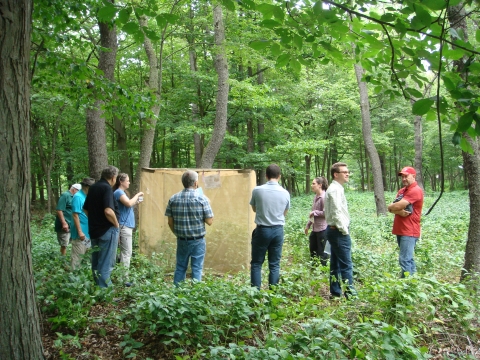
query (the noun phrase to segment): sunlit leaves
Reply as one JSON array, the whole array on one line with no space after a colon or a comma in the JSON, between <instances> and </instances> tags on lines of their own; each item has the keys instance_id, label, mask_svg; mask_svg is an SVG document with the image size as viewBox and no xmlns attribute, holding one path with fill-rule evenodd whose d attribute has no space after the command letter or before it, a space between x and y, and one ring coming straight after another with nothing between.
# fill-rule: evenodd
<instances>
[{"instance_id":1,"label":"sunlit leaves","mask_svg":"<svg viewBox=\"0 0 480 360\"><path fill-rule=\"evenodd\" d=\"M467 112L461 116L458 122L457 128L457 132L461 132L460 133L467 131L470 127L473 121L473 112Z\"/></svg>"},{"instance_id":2,"label":"sunlit leaves","mask_svg":"<svg viewBox=\"0 0 480 360\"><path fill-rule=\"evenodd\" d=\"M445 0L421 0L421 3L432 10L442 10L446 8L447 4Z\"/></svg>"},{"instance_id":3,"label":"sunlit leaves","mask_svg":"<svg viewBox=\"0 0 480 360\"><path fill-rule=\"evenodd\" d=\"M430 99L422 99L415 102L412 108L412 111L414 115L421 115L419 116L426 114L434 103L434 101Z\"/></svg>"},{"instance_id":4,"label":"sunlit leaves","mask_svg":"<svg viewBox=\"0 0 480 360\"><path fill-rule=\"evenodd\" d=\"M112 21L112 20L115 16L118 10L117 9L113 4L107 1L104 2L105 6L99 9L97 16L100 22L107 22Z\"/></svg>"},{"instance_id":5,"label":"sunlit leaves","mask_svg":"<svg viewBox=\"0 0 480 360\"><path fill-rule=\"evenodd\" d=\"M266 40L254 40L256 41L251 41L249 44L250 47L256 50L261 50L266 48L270 45L270 41Z\"/></svg>"}]
</instances>

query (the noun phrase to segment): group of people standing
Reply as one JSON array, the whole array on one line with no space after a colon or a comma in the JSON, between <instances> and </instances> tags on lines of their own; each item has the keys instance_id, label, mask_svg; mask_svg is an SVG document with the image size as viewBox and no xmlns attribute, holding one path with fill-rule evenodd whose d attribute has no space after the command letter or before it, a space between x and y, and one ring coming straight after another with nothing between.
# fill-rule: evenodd
<instances>
[{"instance_id":1,"label":"group of people standing","mask_svg":"<svg viewBox=\"0 0 480 360\"><path fill-rule=\"evenodd\" d=\"M101 287L108 287L111 283L110 277L116 258L118 242L120 242L120 262L128 269L132 253L132 231L136 224L132 208L143 200L143 191L130 198L127 190L130 184L128 174L118 174L117 167L109 166L104 169L98 183L91 178L84 178L80 184L75 184L61 196L57 208L57 219L55 227L62 254L66 254L66 247L72 239L72 268L76 268L89 247L96 248L92 255L92 270L95 283ZM353 264L351 255L350 218L343 185L349 181L350 173L346 164L339 162L332 165L330 172L332 181L330 185L325 177L316 177L311 186L315 196L305 231L306 236L312 230L309 237L310 254L325 266L330 262L330 292L332 298L357 296L353 281ZM212 225L214 216L210 201L198 187L198 173L187 169L181 179L184 189L170 197L165 212L169 228L177 238L176 265L173 282L177 285L184 280L190 262L193 280L201 281L206 248L206 225ZM282 171L278 165L272 164L266 168L266 183L253 189L250 204L255 214L256 227L252 233L251 246L251 286L260 289L262 284L261 273L262 266L267 256L269 271L268 283L270 287L276 286L280 278L280 264L284 239L285 218L290 207L290 195L279 183ZM415 245L420 235L420 219L423 203L423 192L415 180L416 172L412 167L405 167L399 172L404 186L398 193L396 198L388 207L389 212L395 214L393 229L400 249L399 262L402 269L402 276L415 273L416 269L413 257ZM324 251L328 239L330 246L330 256Z\"/></svg>"},{"instance_id":2,"label":"group of people standing","mask_svg":"<svg viewBox=\"0 0 480 360\"><path fill-rule=\"evenodd\" d=\"M135 226L135 219L132 206L139 203L143 195L141 191L130 199L127 190L130 184L128 175L119 172L115 166L107 166L102 172L100 181L95 182L94 178L84 178L80 184L75 184L67 191L62 194L56 207L57 215L55 226L58 241L61 247L61 254L65 255L68 244L72 242L71 261L72 270L78 268L82 258L90 248L95 248L91 255L93 277L96 284L104 288L111 285L110 276L117 259L117 248L120 243L119 262L128 269L132 253L132 232ZM131 286L130 282L126 281L125 286Z\"/></svg>"},{"instance_id":3,"label":"group of people standing","mask_svg":"<svg viewBox=\"0 0 480 360\"><path fill-rule=\"evenodd\" d=\"M356 296L356 291L353 284L353 264L351 254L351 238L349 232L350 220L347 203L344 193L343 185L348 182L350 173L345 163L334 163L330 170L332 181L329 187L327 180L323 177L314 178L311 187L312 191L316 194L305 230L305 234L308 235L309 229L313 226L309 239L310 254L313 259L319 259L324 267L329 259L329 254L324 251L328 240L330 245L330 293L332 298L338 298L342 296L342 288L340 280L345 284L345 297ZM396 235L399 248L399 262L401 269L401 277L414 274L416 270L414 258L414 248L420 236L420 221L424 198L423 191L416 182L416 170L411 167L404 167L398 174L402 179L403 188L398 191L396 199L388 207L388 211L395 215L392 233Z\"/></svg>"}]
</instances>

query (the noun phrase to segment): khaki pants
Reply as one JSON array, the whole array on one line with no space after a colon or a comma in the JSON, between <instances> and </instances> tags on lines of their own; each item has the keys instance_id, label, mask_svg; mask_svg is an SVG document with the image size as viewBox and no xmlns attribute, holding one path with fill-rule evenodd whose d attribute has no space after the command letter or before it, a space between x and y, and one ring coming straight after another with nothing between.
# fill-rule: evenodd
<instances>
[{"instance_id":1,"label":"khaki pants","mask_svg":"<svg viewBox=\"0 0 480 360\"><path fill-rule=\"evenodd\" d=\"M87 252L90 247L91 246L86 246L89 245L91 240L87 239L87 242L77 239L72 241L71 259L71 264L72 270L76 269L80 266L83 255Z\"/></svg>"}]
</instances>

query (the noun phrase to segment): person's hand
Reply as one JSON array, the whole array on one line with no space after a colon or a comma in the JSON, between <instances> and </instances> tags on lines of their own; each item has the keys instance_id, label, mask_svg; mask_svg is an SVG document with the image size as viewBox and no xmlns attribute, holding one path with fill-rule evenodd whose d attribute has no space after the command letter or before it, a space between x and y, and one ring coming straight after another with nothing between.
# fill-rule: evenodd
<instances>
[{"instance_id":1,"label":"person's hand","mask_svg":"<svg viewBox=\"0 0 480 360\"><path fill-rule=\"evenodd\" d=\"M142 192L137 193L138 196L142 196L145 194Z\"/></svg>"},{"instance_id":2,"label":"person's hand","mask_svg":"<svg viewBox=\"0 0 480 360\"><path fill-rule=\"evenodd\" d=\"M81 230L79 233L79 239L83 241L83 239L84 241L86 237L85 235Z\"/></svg>"},{"instance_id":3,"label":"person's hand","mask_svg":"<svg viewBox=\"0 0 480 360\"><path fill-rule=\"evenodd\" d=\"M306 227L304 231L306 236L307 234L308 236L309 229L307 228Z\"/></svg>"},{"instance_id":4,"label":"person's hand","mask_svg":"<svg viewBox=\"0 0 480 360\"><path fill-rule=\"evenodd\" d=\"M62 230L65 232L69 232L69 228L68 223L64 222L62 225Z\"/></svg>"},{"instance_id":5,"label":"person's hand","mask_svg":"<svg viewBox=\"0 0 480 360\"><path fill-rule=\"evenodd\" d=\"M309 217L314 217L314 211L311 211Z\"/></svg>"}]
</instances>

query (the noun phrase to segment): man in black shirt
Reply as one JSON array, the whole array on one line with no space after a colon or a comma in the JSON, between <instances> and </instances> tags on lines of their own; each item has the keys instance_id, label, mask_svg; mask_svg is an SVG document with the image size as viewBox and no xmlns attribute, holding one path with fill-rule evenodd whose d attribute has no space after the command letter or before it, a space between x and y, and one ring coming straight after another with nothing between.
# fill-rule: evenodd
<instances>
[{"instance_id":1,"label":"man in black shirt","mask_svg":"<svg viewBox=\"0 0 480 360\"><path fill-rule=\"evenodd\" d=\"M119 226L116 205L114 200L112 186L115 184L118 173L118 169L113 166L109 166L102 171L100 180L91 186L85 201L83 208L88 217L89 232L93 251L92 256L92 267L93 277L96 284L103 288L113 285L110 279L111 273L115 264L115 259L117 250Z\"/></svg>"}]
</instances>

